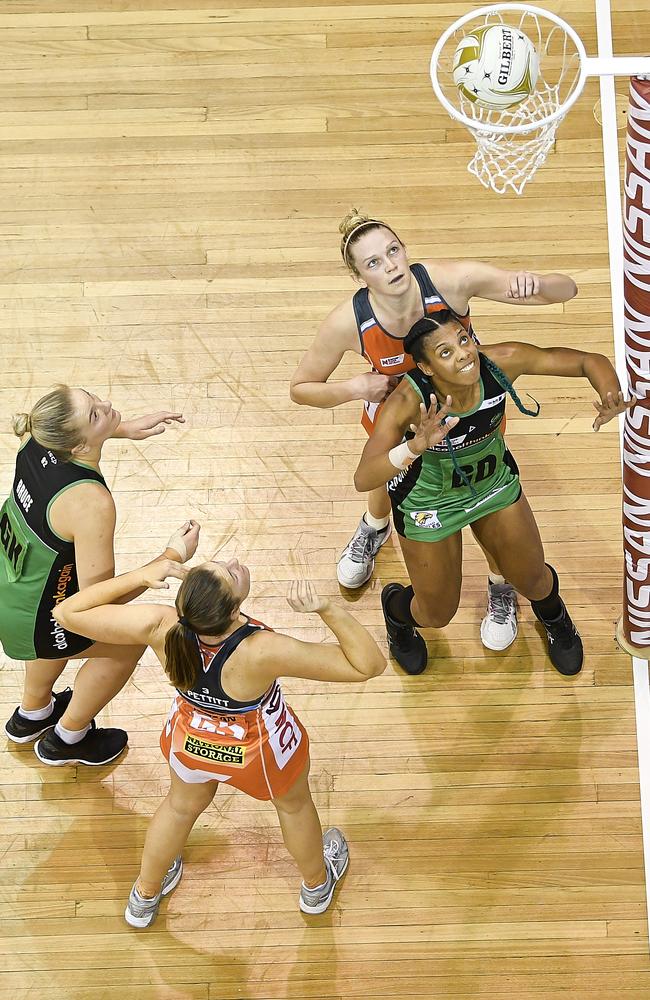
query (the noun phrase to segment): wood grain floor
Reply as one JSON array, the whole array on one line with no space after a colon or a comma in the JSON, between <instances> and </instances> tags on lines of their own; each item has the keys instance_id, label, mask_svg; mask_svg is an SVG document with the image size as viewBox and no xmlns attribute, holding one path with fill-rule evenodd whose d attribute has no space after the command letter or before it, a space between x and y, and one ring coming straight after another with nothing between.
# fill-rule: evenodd
<instances>
[{"instance_id":1,"label":"wood grain floor","mask_svg":"<svg viewBox=\"0 0 650 1000\"><path fill-rule=\"evenodd\" d=\"M235 554L249 563L254 581L251 608L273 626L311 639L324 637L316 622L292 614L284 598L287 580L306 571L325 593L336 595L335 560L364 507L350 481L363 440L357 405L322 411L298 408L288 398L288 379L324 314L354 288L338 257L337 222L353 203L392 222L413 256L479 257L506 266L564 270L576 277L581 294L567 305L525 310L475 301L475 328L488 343L506 336L612 352L602 156L593 81L560 131L555 152L521 199L488 194L465 170L471 140L436 106L428 80L429 53L439 32L472 4L284 0L281 7L250 0L224 7L202 0L4 0L0 10L0 334L6 375L0 390L0 426L58 380L95 389L128 414L165 406L183 409L187 426L145 443L108 445L104 468L118 504L118 569L150 557L188 515L203 523L202 555ZM521 609L520 639L504 654L488 654L479 639L486 566L467 537L465 595L454 623L429 638L431 666L421 678L406 677L393 667L365 688L285 685L312 735L314 792L324 824L341 824L351 840L351 867L331 912L306 920L297 909L298 878L282 846L273 809L223 790L190 837L185 877L149 933L130 931L121 918L150 817L167 785L157 739L171 693L151 653L103 718L130 730L130 750L118 765L100 770L43 768L28 748L7 747L0 763L2 900L0 997L15 1000L172 1000L364 1000L381 997L516 1000L646 1000L650 983L631 665L612 638L621 598L620 490L616 428L591 434L591 392L578 383L529 379L527 387L544 405L536 422L509 412L509 440L569 606L585 640L586 662L580 677L567 681L551 669L528 605ZM405 572L394 540L381 552L372 584L348 599L360 619L381 638L380 588ZM619 53L648 51L648 17L643 0L614 0L615 50ZM589 0L549 0L550 7L570 20L594 53L596 24ZM4 658L0 678L2 709L8 718L20 693L21 665ZM16 439L0 433L0 484L9 490ZM361 369L350 357L340 374Z\"/></svg>"}]
</instances>

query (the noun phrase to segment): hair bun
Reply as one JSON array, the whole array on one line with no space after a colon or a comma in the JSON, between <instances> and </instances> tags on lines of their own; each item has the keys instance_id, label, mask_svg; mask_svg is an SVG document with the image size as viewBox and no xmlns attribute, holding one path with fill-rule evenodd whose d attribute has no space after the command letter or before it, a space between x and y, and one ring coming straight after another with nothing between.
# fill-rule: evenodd
<instances>
[{"instance_id":1,"label":"hair bun","mask_svg":"<svg viewBox=\"0 0 650 1000\"><path fill-rule=\"evenodd\" d=\"M345 238L359 225L369 221L369 217L360 212L359 208L353 207L341 221L338 228L341 235Z\"/></svg>"},{"instance_id":2,"label":"hair bun","mask_svg":"<svg viewBox=\"0 0 650 1000\"><path fill-rule=\"evenodd\" d=\"M31 414L22 412L12 416L12 423L13 433L17 436L22 437L27 433L31 433L32 425Z\"/></svg>"}]
</instances>

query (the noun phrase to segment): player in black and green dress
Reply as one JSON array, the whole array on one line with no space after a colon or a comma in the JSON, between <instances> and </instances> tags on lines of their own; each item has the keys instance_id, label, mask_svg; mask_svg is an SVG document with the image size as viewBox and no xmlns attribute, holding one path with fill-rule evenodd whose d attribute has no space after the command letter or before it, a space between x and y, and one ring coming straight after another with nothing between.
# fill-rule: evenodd
<instances>
[{"instance_id":1,"label":"player in black and green dress","mask_svg":"<svg viewBox=\"0 0 650 1000\"><path fill-rule=\"evenodd\" d=\"M103 764L115 758L125 747L128 735L123 730L95 728L93 717L119 691L133 671L144 648L98 643L62 628L52 615L53 608L81 587L114 575L113 539L115 526L115 505L99 467L103 444L112 437L142 439L163 432L167 424L183 416L165 411L125 422L109 402L83 389L59 386L36 403L31 412L16 415L13 430L21 440L11 493L0 509L0 642L7 657L25 661L25 678L21 702L5 725L5 733L16 743L38 742L35 749L42 762L58 765L68 763ZM69 689L53 694L53 686L70 659L87 659L76 675L74 693ZM176 559L191 544L180 541L172 555Z\"/></svg>"},{"instance_id":2,"label":"player in black and green dress","mask_svg":"<svg viewBox=\"0 0 650 1000\"><path fill-rule=\"evenodd\" d=\"M523 374L587 378L599 396L594 430L635 403L634 399L625 402L614 368L605 356L563 348L542 349L532 345L512 342L478 347L451 311L420 319L405 338L405 347L417 364L390 397L365 448L355 476L355 487L363 493L387 482L396 527L411 583L407 588L392 582L382 589L382 603L391 653L408 673L419 673L426 668L427 646L415 627L444 627L453 617L459 604L462 579L462 527L472 523L476 535L520 594L527 598L546 631L550 658L558 671L567 675L579 673L583 659L582 643L560 595L556 571L545 562L542 543L534 516L522 491L517 465L505 444L500 427L508 394L522 411L535 417L539 409L525 408L512 385Z\"/></svg>"}]
</instances>

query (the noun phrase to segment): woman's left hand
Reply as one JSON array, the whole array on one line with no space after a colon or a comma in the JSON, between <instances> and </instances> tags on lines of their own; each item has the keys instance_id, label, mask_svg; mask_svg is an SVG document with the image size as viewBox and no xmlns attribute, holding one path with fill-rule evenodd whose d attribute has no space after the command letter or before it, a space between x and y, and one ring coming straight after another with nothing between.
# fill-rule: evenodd
<instances>
[{"instance_id":1,"label":"woman's left hand","mask_svg":"<svg viewBox=\"0 0 650 1000\"><path fill-rule=\"evenodd\" d=\"M594 431L598 431L601 426L609 421L619 414L631 408L638 402L637 398L633 396L629 399L625 400L623 392L619 391L616 395L609 391L605 398L599 403L594 401L593 406L597 410L598 414L593 424Z\"/></svg>"},{"instance_id":2,"label":"woman's left hand","mask_svg":"<svg viewBox=\"0 0 650 1000\"><path fill-rule=\"evenodd\" d=\"M182 414L165 411L161 411L149 414L121 422L113 436L133 440L142 440L163 433L169 424L185 422Z\"/></svg>"}]
</instances>

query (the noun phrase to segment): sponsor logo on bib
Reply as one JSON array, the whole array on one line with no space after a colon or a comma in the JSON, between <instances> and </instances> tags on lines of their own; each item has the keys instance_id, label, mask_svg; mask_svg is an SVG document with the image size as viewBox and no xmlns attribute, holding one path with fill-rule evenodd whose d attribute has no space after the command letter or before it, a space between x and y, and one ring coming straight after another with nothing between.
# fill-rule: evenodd
<instances>
[{"instance_id":1,"label":"sponsor logo on bib","mask_svg":"<svg viewBox=\"0 0 650 1000\"><path fill-rule=\"evenodd\" d=\"M397 355L380 359L380 362L383 367L389 367L398 365L403 363L405 355L403 353L398 355Z\"/></svg>"}]
</instances>

